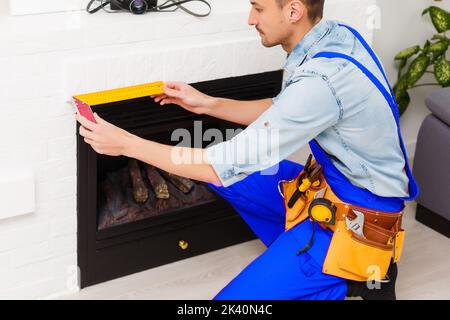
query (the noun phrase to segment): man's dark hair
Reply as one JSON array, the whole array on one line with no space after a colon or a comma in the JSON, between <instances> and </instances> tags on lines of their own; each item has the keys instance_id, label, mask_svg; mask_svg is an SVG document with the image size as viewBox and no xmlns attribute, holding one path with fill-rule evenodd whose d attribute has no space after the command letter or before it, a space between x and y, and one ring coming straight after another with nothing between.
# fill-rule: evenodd
<instances>
[{"instance_id":1,"label":"man's dark hair","mask_svg":"<svg viewBox=\"0 0 450 320\"><path fill-rule=\"evenodd\" d=\"M308 17L311 21L315 21L320 18L320 19L323 17L324 5L325 0L300 0L306 7L308 11ZM291 0L276 0L278 4L282 7Z\"/></svg>"}]
</instances>

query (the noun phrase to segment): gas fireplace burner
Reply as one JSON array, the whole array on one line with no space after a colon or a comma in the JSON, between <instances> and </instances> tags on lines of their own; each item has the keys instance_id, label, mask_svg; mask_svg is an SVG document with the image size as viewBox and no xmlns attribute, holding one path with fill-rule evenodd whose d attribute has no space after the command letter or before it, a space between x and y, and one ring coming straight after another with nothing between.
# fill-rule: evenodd
<instances>
[{"instance_id":1,"label":"gas fireplace burner","mask_svg":"<svg viewBox=\"0 0 450 320\"><path fill-rule=\"evenodd\" d=\"M141 163L134 159L130 159L127 165L114 172L109 172L100 184L102 192L97 193L101 196L99 210L98 229L101 230L111 227L144 219L158 216L181 208L186 209L191 206L199 205L205 202L215 199L214 192L208 189L204 183L177 176L158 169L150 165Z\"/></svg>"},{"instance_id":2,"label":"gas fireplace burner","mask_svg":"<svg viewBox=\"0 0 450 320\"><path fill-rule=\"evenodd\" d=\"M140 271L254 239L255 235L241 218L227 202L218 196L205 183L179 177L133 159L98 155L77 135L77 164L78 174L77 199L78 231L77 235L78 261L82 288ZM201 134L210 129L220 130L225 138L227 129L238 129L244 127L204 115L196 115L174 105L161 106L147 97L96 106L92 108L104 119L140 137L165 144L175 145L171 138L173 131L179 129L187 130L192 138L198 134L195 122L201 121ZM192 84L199 90L213 96L244 100L252 100L275 97L281 89L282 71L264 73L216 80ZM200 147L205 147L211 142L206 142ZM191 141L192 146L198 147Z\"/></svg>"}]
</instances>

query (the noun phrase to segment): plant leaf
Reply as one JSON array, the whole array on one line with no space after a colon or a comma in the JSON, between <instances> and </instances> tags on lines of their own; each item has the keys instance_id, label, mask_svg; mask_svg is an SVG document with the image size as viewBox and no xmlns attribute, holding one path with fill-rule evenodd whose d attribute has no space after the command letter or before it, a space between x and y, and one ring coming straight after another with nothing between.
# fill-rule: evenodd
<instances>
[{"instance_id":1,"label":"plant leaf","mask_svg":"<svg viewBox=\"0 0 450 320\"><path fill-rule=\"evenodd\" d=\"M399 81L394 85L393 89L394 93L396 99L402 95L402 92L406 91L408 88L408 84L406 75L399 79Z\"/></svg>"},{"instance_id":2,"label":"plant leaf","mask_svg":"<svg viewBox=\"0 0 450 320\"><path fill-rule=\"evenodd\" d=\"M423 48L423 52L424 54L428 54L430 50L431 44L429 40L427 40Z\"/></svg>"},{"instance_id":3,"label":"plant leaf","mask_svg":"<svg viewBox=\"0 0 450 320\"><path fill-rule=\"evenodd\" d=\"M429 8L424 9L422 13L422 16L426 14L430 11L431 7L427 7Z\"/></svg>"},{"instance_id":4,"label":"plant leaf","mask_svg":"<svg viewBox=\"0 0 450 320\"><path fill-rule=\"evenodd\" d=\"M410 101L410 97L408 91L407 93L408 85L407 77L406 75L401 78L393 88L395 99L397 103L399 111L399 112L400 117L406 110L409 105Z\"/></svg>"},{"instance_id":5,"label":"plant leaf","mask_svg":"<svg viewBox=\"0 0 450 320\"><path fill-rule=\"evenodd\" d=\"M447 39L444 35L436 34L434 36L433 34L432 40L447 40Z\"/></svg>"},{"instance_id":6,"label":"plant leaf","mask_svg":"<svg viewBox=\"0 0 450 320\"><path fill-rule=\"evenodd\" d=\"M410 57L419 52L420 48L420 46L414 46L409 48L408 48L400 52L395 56L395 60L401 60L410 58Z\"/></svg>"},{"instance_id":7,"label":"plant leaf","mask_svg":"<svg viewBox=\"0 0 450 320\"><path fill-rule=\"evenodd\" d=\"M438 42L437 42L429 47L429 52L433 53L434 58L435 57L443 55L447 50L449 46L449 42L446 40L442 40Z\"/></svg>"},{"instance_id":8,"label":"plant leaf","mask_svg":"<svg viewBox=\"0 0 450 320\"><path fill-rule=\"evenodd\" d=\"M450 13L447 11L435 6L430 6L430 7L424 10L422 14L423 15L429 13L433 24L436 29L439 33L442 33L448 30L450 30Z\"/></svg>"},{"instance_id":9,"label":"plant leaf","mask_svg":"<svg viewBox=\"0 0 450 320\"><path fill-rule=\"evenodd\" d=\"M441 86L446 87L450 86L450 62L445 59L445 57L441 57L434 66L435 76L436 79Z\"/></svg>"},{"instance_id":10,"label":"plant leaf","mask_svg":"<svg viewBox=\"0 0 450 320\"><path fill-rule=\"evenodd\" d=\"M403 70L407 63L407 59L402 59L404 60L401 60L399 67L398 75L399 77L400 78L402 70Z\"/></svg>"},{"instance_id":11,"label":"plant leaf","mask_svg":"<svg viewBox=\"0 0 450 320\"><path fill-rule=\"evenodd\" d=\"M423 54L420 54L411 64L406 74L408 86L410 88L422 77L430 63L430 59L427 55Z\"/></svg>"},{"instance_id":12,"label":"plant leaf","mask_svg":"<svg viewBox=\"0 0 450 320\"><path fill-rule=\"evenodd\" d=\"M405 91L396 99L397 103L399 112L399 117L401 117L408 107L410 103L410 99L411 100L408 92L406 91Z\"/></svg>"}]
</instances>

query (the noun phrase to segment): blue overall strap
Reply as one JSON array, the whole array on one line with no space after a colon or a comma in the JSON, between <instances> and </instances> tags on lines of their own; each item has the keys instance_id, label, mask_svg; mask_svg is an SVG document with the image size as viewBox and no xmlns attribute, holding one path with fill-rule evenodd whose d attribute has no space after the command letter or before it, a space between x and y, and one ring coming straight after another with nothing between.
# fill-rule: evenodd
<instances>
[{"instance_id":1,"label":"blue overall strap","mask_svg":"<svg viewBox=\"0 0 450 320\"><path fill-rule=\"evenodd\" d=\"M405 160L405 168L410 182L409 187L409 197L403 200L412 200L416 198L419 192L419 189L417 184L413 177L409 166L405 148L401 133L398 106L392 89L389 83L388 79L380 61L373 50L358 31L349 26L342 24L338 25L348 29L362 44L366 50L375 62L379 69L385 81L390 93L389 97L390 99L388 101L388 95L384 87L381 86L381 84L376 77L360 64L358 62L360 70L362 66L366 71L366 72L363 71L370 78L383 94L390 106L395 119L397 124L400 143L401 147ZM378 86L374 81L379 82Z\"/></svg>"},{"instance_id":2,"label":"blue overall strap","mask_svg":"<svg viewBox=\"0 0 450 320\"><path fill-rule=\"evenodd\" d=\"M399 122L398 108L393 97L376 77L364 66L352 57L341 53L333 52L320 52L312 58L341 58L350 61L355 65L369 78L382 94L385 98L389 105L396 121L401 148L405 159L405 168L409 181L409 197L399 198L391 198L378 196L365 189L357 187L351 184L345 176L337 170L321 147L315 140L310 143L311 148L316 157L316 159L319 163L323 162L324 169L324 173L330 180L329 182L335 192L342 200L367 207L368 205L375 209L387 211L399 211L403 209L403 201L415 199L418 193L418 188L409 168L406 152L401 134ZM348 193L352 196L347 196Z\"/></svg>"},{"instance_id":3,"label":"blue overall strap","mask_svg":"<svg viewBox=\"0 0 450 320\"><path fill-rule=\"evenodd\" d=\"M381 63L380 61L373 50L372 50L370 46L358 31L357 31L353 28L347 25L343 24L338 24L339 26L347 28L361 43L372 58L378 67L381 73L382 74L387 86L389 89L392 97L395 97L394 96L393 92L383 68Z\"/></svg>"}]
</instances>

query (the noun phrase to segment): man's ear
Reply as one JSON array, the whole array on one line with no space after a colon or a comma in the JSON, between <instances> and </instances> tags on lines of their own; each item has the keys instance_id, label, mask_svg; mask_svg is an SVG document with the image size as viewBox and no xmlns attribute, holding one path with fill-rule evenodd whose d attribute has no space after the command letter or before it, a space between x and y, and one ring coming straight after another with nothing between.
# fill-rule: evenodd
<instances>
[{"instance_id":1,"label":"man's ear","mask_svg":"<svg viewBox=\"0 0 450 320\"><path fill-rule=\"evenodd\" d=\"M298 0L293 0L288 3L286 7L287 12L286 12L288 16L287 17L289 21L294 23L300 20L306 15L307 11L305 6L302 1Z\"/></svg>"}]
</instances>

